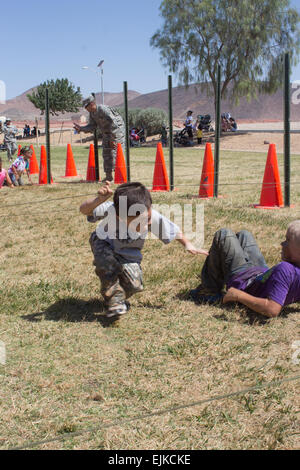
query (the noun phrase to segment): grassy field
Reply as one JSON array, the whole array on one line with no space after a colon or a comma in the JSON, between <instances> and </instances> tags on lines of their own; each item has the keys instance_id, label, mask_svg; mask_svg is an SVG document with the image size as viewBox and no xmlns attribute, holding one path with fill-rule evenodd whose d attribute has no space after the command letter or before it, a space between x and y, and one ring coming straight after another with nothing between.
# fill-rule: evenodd
<instances>
[{"instance_id":1,"label":"grassy field","mask_svg":"<svg viewBox=\"0 0 300 470\"><path fill-rule=\"evenodd\" d=\"M300 338L299 326L300 310L296 304L286 308L278 319L266 320L237 305L226 308L219 306L197 306L185 298L188 290L198 285L203 258L186 254L178 242L165 246L158 241L150 240L145 244L143 264L145 291L132 298L130 312L115 323L104 319L98 280L94 273L88 239L93 228L78 211L79 204L96 192L96 186L63 179L66 148L52 148L54 185L1 190L0 285L0 340L6 344L7 362L0 366L0 448L12 448L33 441L60 439L33 447L43 449L299 449L299 382L290 382L149 417L148 414L279 380L284 380L299 374L299 366L292 362L292 343ZM175 191L171 193L153 193L154 203L202 203L205 211L205 248L209 248L214 232L224 226L237 230L245 228L253 232L270 266L279 261L280 247L288 222L299 217L300 183L300 155L292 155L292 198L294 208L266 211L255 209L250 204L258 203L267 154L221 151L219 183L222 199L201 201L197 198L204 150L175 149ZM132 150L131 179L143 182L151 188L155 154L154 148ZM84 178L88 157L88 146L73 149L78 171ZM283 159L278 155L279 165L283 168Z\"/></svg>"}]
</instances>

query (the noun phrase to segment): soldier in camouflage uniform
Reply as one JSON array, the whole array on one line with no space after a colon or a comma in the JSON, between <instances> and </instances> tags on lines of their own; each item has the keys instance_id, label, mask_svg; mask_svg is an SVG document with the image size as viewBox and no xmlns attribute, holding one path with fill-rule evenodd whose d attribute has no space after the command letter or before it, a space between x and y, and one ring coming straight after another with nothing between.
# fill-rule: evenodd
<instances>
[{"instance_id":1,"label":"soldier in camouflage uniform","mask_svg":"<svg viewBox=\"0 0 300 470\"><path fill-rule=\"evenodd\" d=\"M106 202L113 193L110 187L110 183L106 182L105 186L101 187L96 198L87 201L80 205L80 210L87 218L89 222L100 221L95 232L91 233L90 242L94 258L95 271L101 282L101 292L104 298L107 316L111 317L124 314L128 309L127 298L143 290L143 282L141 265L142 257L141 251L149 230L166 244L170 242L176 238L187 250L194 254L203 254L208 255L207 251L195 249L191 243L184 237L177 225L152 208L152 201L150 193L141 183L126 183L118 187L114 194L113 202ZM139 215L130 215L130 209L134 207Z\"/></svg>"},{"instance_id":2,"label":"soldier in camouflage uniform","mask_svg":"<svg viewBox=\"0 0 300 470\"><path fill-rule=\"evenodd\" d=\"M102 105L96 106L95 95L93 94L83 101L83 105L90 114L89 123L85 126L81 126L75 123L74 126L77 132L94 132L98 127L102 134L103 158L103 163L105 175L104 181L113 181L112 173L115 167L116 154L117 150L117 144L120 143L124 149L125 141L125 125L122 117L117 111L110 107Z\"/></svg>"},{"instance_id":3,"label":"soldier in camouflage uniform","mask_svg":"<svg viewBox=\"0 0 300 470\"><path fill-rule=\"evenodd\" d=\"M13 161L13 157L17 150L16 134L18 133L18 128L17 130L16 126L11 125L11 120L7 119L3 127L4 137L4 143L7 149L7 157L9 162Z\"/></svg>"}]
</instances>

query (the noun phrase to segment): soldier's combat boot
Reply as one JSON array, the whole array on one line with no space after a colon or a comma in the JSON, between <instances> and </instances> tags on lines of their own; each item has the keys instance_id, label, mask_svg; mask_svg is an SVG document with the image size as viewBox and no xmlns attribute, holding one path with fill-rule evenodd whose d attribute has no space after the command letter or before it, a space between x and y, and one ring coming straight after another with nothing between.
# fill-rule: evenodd
<instances>
[{"instance_id":1,"label":"soldier's combat boot","mask_svg":"<svg viewBox=\"0 0 300 470\"><path fill-rule=\"evenodd\" d=\"M101 182L103 182L107 181L112 182L113 180L113 178L112 173L106 173L105 177L103 178Z\"/></svg>"}]
</instances>

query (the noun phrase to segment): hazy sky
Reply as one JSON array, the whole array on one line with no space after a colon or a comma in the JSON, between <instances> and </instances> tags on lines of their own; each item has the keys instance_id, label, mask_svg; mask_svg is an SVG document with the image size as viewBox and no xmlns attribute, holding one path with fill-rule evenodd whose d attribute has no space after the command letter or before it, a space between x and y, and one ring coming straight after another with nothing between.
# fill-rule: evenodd
<instances>
[{"instance_id":1,"label":"hazy sky","mask_svg":"<svg viewBox=\"0 0 300 470\"><path fill-rule=\"evenodd\" d=\"M97 66L100 59L104 59L104 90L111 92L119 92L123 90L123 81L127 80L129 89L145 93L167 88L168 71L162 67L157 50L151 49L149 42L150 38L162 23L159 13L160 0L110 0L53 0L49 3L39 0L15 0L2 2L0 8L2 45L1 49L0 78L6 85L7 99L17 96L32 87L48 79L66 77L82 90L84 96L91 91L100 91L101 87L99 70ZM300 63L292 74L292 80L300 80ZM300 10L300 0L292 0L292 4ZM89 70L83 70L82 66L89 66Z\"/></svg>"}]
</instances>

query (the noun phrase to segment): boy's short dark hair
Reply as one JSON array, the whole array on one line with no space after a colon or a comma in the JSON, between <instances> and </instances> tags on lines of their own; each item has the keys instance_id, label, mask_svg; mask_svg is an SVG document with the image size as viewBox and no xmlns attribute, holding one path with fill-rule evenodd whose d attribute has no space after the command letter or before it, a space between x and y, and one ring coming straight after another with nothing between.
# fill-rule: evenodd
<instances>
[{"instance_id":1,"label":"boy's short dark hair","mask_svg":"<svg viewBox=\"0 0 300 470\"><path fill-rule=\"evenodd\" d=\"M113 197L114 205L116 211L116 215L119 215L119 197L127 197L127 214L128 216L128 211L131 206L135 204L139 204L144 205L147 210L151 209L152 204L152 200L151 195L149 191L142 183L136 182L130 183L125 183L119 186L116 190Z\"/></svg>"}]
</instances>

